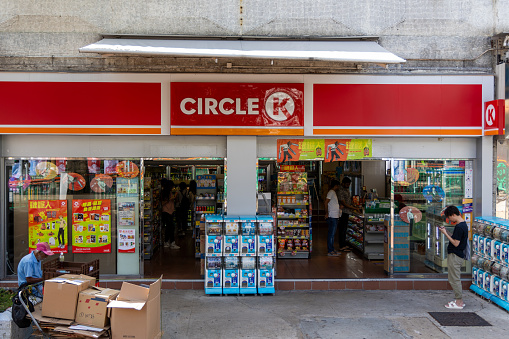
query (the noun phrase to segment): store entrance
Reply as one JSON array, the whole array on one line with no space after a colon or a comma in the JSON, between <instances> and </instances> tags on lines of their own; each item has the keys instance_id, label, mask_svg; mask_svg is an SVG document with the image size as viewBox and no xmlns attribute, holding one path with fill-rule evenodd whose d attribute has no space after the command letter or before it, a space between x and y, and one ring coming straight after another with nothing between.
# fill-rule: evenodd
<instances>
[{"instance_id":1,"label":"store entrance","mask_svg":"<svg viewBox=\"0 0 509 339\"><path fill-rule=\"evenodd\" d=\"M363 160L361 161L341 161L331 162L313 161L291 162L278 164L279 181L307 182L306 192L299 192L300 186L292 188L293 183L283 183L275 194L275 206L278 216L277 246L279 251L276 274L278 279L354 279L385 278L389 277L384 271L384 241L383 215L390 213L389 204L385 205L386 209L365 210L365 201L369 200L390 201L390 162L383 160ZM324 203L332 180L341 181L345 178L350 178L351 184L348 188L352 199L351 203L359 206L360 210L350 212L345 236L348 249L339 251L340 233L338 228L335 235L334 246L340 255L329 257L327 246L328 226L325 218ZM305 251L309 245L309 256ZM306 219L307 212L311 218ZM307 174L302 176L302 170ZM308 231L305 225L310 225Z\"/></svg>"},{"instance_id":2,"label":"store entrance","mask_svg":"<svg viewBox=\"0 0 509 339\"><path fill-rule=\"evenodd\" d=\"M170 160L145 160L143 206L144 224L143 228L144 256L144 278L153 278L163 275L165 279L201 279L203 276L200 253L200 220L207 214L217 213L222 214L224 210L224 159L172 159ZM174 209L170 216L163 215L163 209L164 197L170 195ZM165 195L165 190L172 193Z\"/></svg>"}]
</instances>

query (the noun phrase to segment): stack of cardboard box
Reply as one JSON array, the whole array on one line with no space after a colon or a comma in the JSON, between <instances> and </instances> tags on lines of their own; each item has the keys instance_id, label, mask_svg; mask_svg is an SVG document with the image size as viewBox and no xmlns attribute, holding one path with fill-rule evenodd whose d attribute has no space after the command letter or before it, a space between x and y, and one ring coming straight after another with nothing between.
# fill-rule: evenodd
<instances>
[{"instance_id":1,"label":"stack of cardboard box","mask_svg":"<svg viewBox=\"0 0 509 339\"><path fill-rule=\"evenodd\" d=\"M42 308L35 311L33 315L42 328L60 336L64 334L70 337L117 338L161 338L160 305L160 293L162 277L149 286L140 286L124 282L120 290L104 288L94 286L96 279L90 276L67 274L45 281Z\"/></svg>"}]
</instances>

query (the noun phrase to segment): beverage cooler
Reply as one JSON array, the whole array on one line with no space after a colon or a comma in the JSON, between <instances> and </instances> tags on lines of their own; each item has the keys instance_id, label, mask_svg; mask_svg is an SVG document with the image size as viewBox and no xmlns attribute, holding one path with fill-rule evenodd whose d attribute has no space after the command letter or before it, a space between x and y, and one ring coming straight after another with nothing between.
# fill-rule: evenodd
<instances>
[{"instance_id":1,"label":"beverage cooler","mask_svg":"<svg viewBox=\"0 0 509 339\"><path fill-rule=\"evenodd\" d=\"M263 294L275 293L274 276L274 257L270 256L258 256L258 293Z\"/></svg>"},{"instance_id":2,"label":"beverage cooler","mask_svg":"<svg viewBox=\"0 0 509 339\"><path fill-rule=\"evenodd\" d=\"M224 216L224 252L223 250L224 256L239 256L240 252L239 241L239 225L240 219L237 217L230 217Z\"/></svg>"},{"instance_id":3,"label":"beverage cooler","mask_svg":"<svg viewBox=\"0 0 509 339\"><path fill-rule=\"evenodd\" d=\"M244 256L240 258L240 277L241 281L240 286L240 292L242 295L247 294L257 294L256 265L256 257L248 257Z\"/></svg>"},{"instance_id":4,"label":"beverage cooler","mask_svg":"<svg viewBox=\"0 0 509 339\"><path fill-rule=\"evenodd\" d=\"M236 256L226 256L224 258L223 281L223 294L240 294L240 286L239 281L240 283L239 275L240 271L239 258Z\"/></svg>"},{"instance_id":5,"label":"beverage cooler","mask_svg":"<svg viewBox=\"0 0 509 339\"><path fill-rule=\"evenodd\" d=\"M257 220L256 216L240 216L239 220L241 224L240 245L240 256L256 256L256 252L257 248L256 243L257 238L256 233L256 226Z\"/></svg>"}]
</instances>

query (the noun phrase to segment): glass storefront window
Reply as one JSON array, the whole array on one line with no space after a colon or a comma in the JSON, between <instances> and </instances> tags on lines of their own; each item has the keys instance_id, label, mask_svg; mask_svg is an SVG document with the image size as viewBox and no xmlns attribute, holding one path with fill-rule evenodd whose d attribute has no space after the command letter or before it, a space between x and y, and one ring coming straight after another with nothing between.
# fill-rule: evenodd
<instances>
[{"instance_id":1,"label":"glass storefront window","mask_svg":"<svg viewBox=\"0 0 509 339\"><path fill-rule=\"evenodd\" d=\"M139 203L143 188L140 184L141 172L140 159L99 159L95 158L81 159L47 158L49 159L6 159L6 167L8 191L7 226L7 276L16 274L18 262L22 257L35 248L38 242L48 242L55 253L64 253L65 261L84 262L100 259L100 274L117 274L117 251L123 248L138 248L139 242L136 236L131 236L133 244L117 239L117 233L128 238L129 229L134 229L137 234L139 227Z\"/></svg>"},{"instance_id":2,"label":"glass storefront window","mask_svg":"<svg viewBox=\"0 0 509 339\"><path fill-rule=\"evenodd\" d=\"M393 160L391 169L395 204L394 215L394 273L447 273L447 250L448 240L437 228L444 224L452 235L454 226L447 224L441 214L445 206L454 205L462 211L466 191L471 190L471 175L466 175L465 168L472 168L472 161L456 160ZM467 266L464 271L468 271Z\"/></svg>"},{"instance_id":3,"label":"glass storefront window","mask_svg":"<svg viewBox=\"0 0 509 339\"><path fill-rule=\"evenodd\" d=\"M496 216L505 219L509 219L509 206L508 195L509 155L509 145L506 139L501 142L497 142L497 152L496 175L497 182L496 191Z\"/></svg>"}]
</instances>

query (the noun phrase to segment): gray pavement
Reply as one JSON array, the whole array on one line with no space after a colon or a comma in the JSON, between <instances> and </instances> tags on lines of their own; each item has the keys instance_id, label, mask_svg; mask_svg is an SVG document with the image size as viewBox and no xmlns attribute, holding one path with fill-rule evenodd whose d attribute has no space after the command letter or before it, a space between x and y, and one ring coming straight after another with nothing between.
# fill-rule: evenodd
<instances>
[{"instance_id":1,"label":"gray pavement","mask_svg":"<svg viewBox=\"0 0 509 339\"><path fill-rule=\"evenodd\" d=\"M467 305L462 312L475 312L494 326L488 327L442 327L427 312L447 311L443 305L453 299L453 291L364 291L360 290L328 291L278 291L275 296L270 295L258 296L206 296L203 291L181 290L162 290L162 300L163 338L321 338L501 338L507 338L509 331L509 313L469 291L465 291L465 301Z\"/></svg>"}]
</instances>

